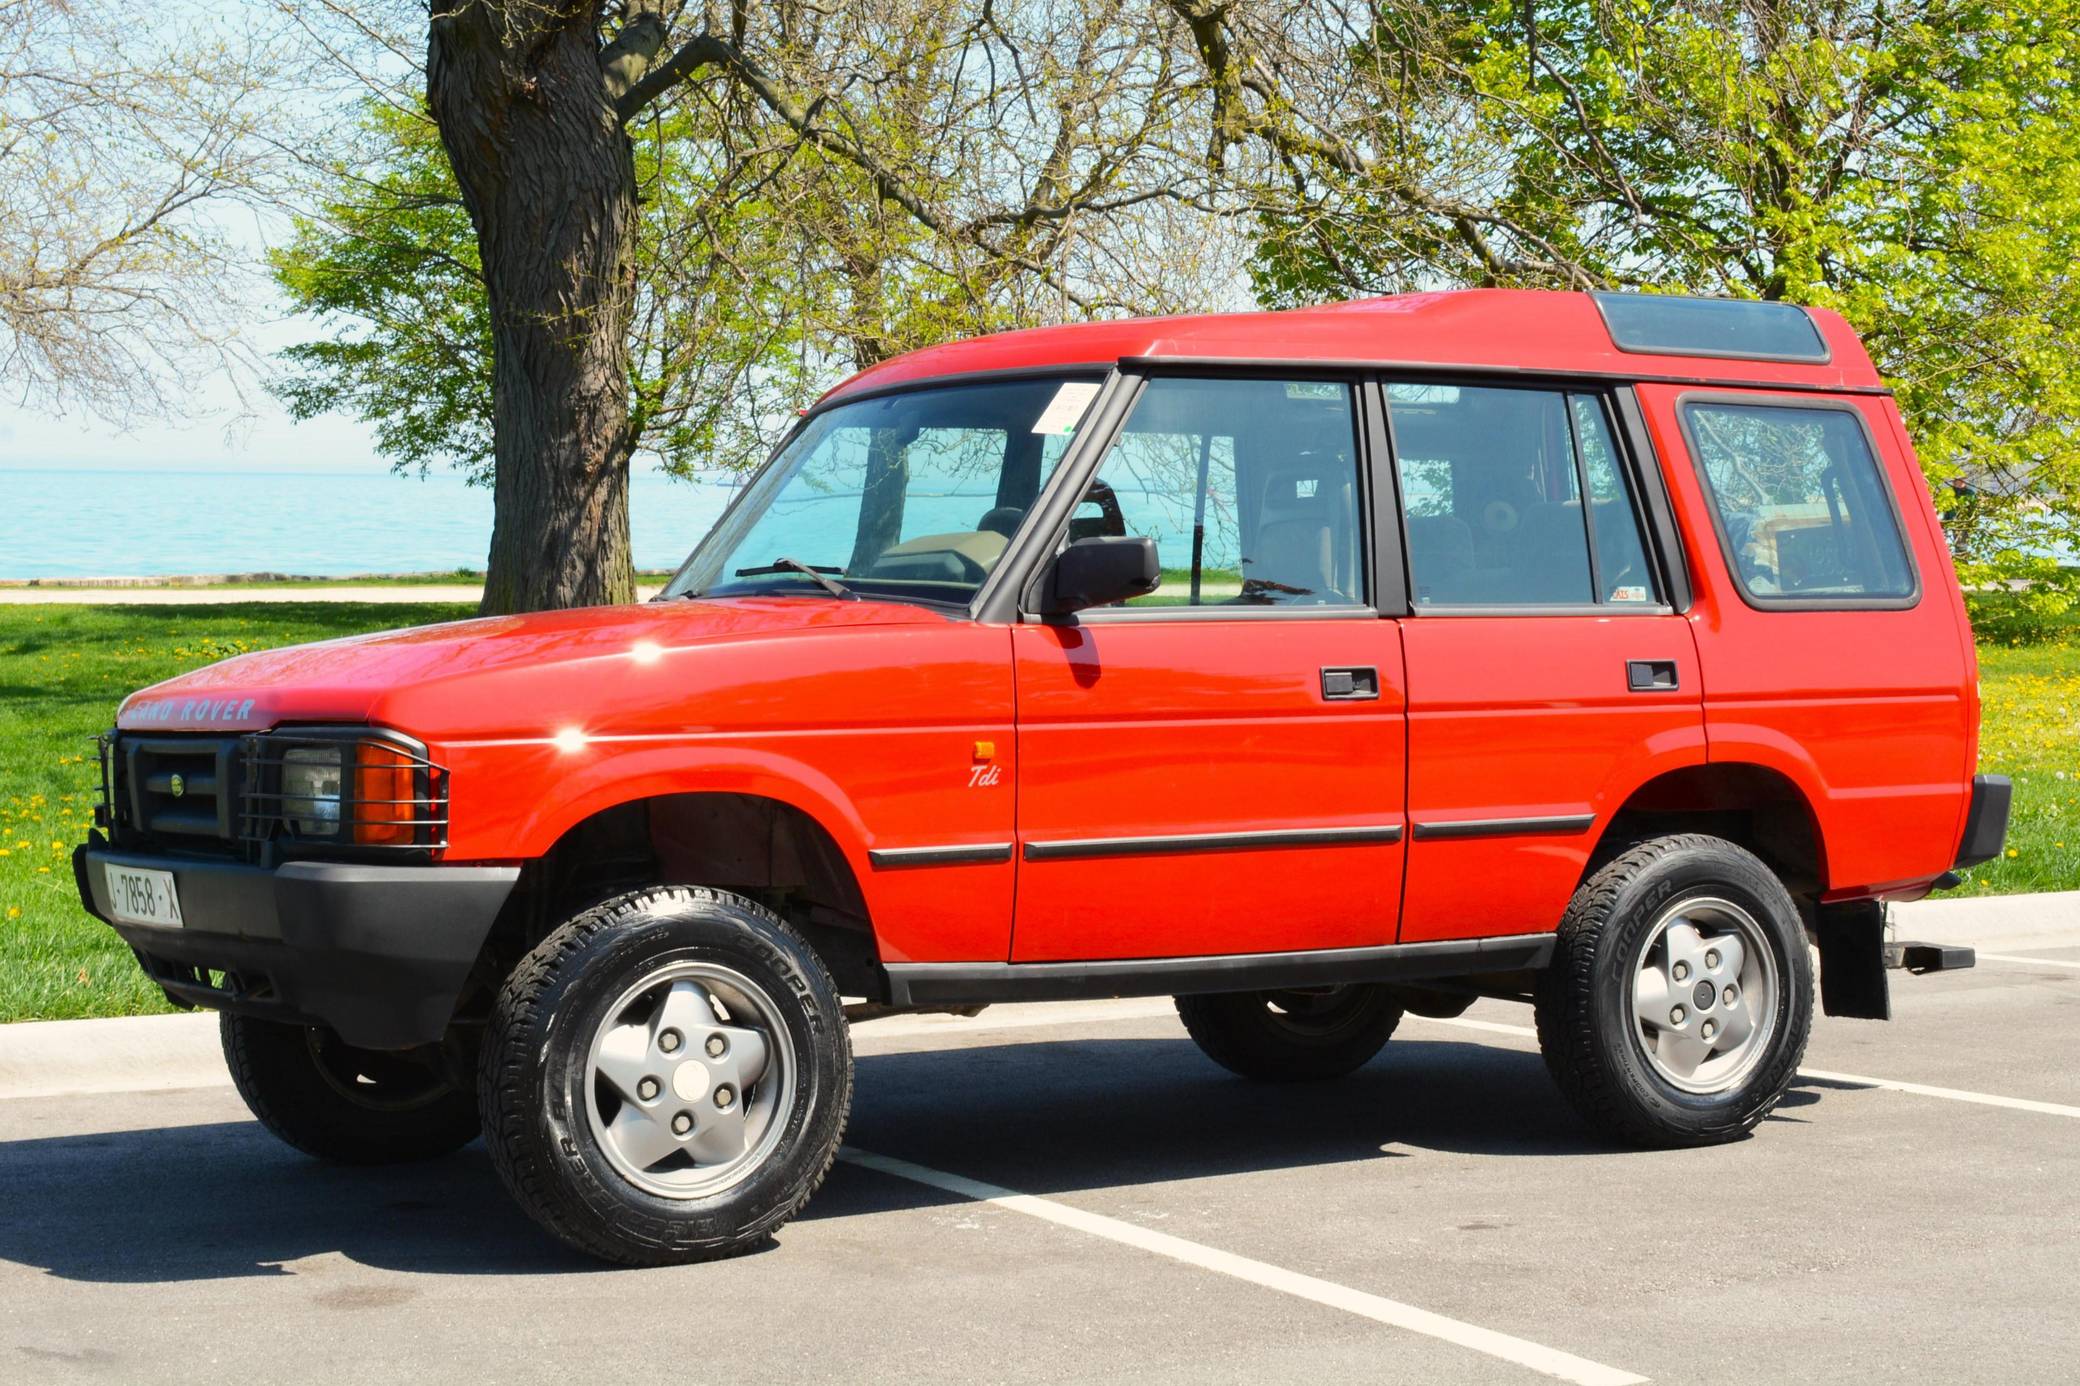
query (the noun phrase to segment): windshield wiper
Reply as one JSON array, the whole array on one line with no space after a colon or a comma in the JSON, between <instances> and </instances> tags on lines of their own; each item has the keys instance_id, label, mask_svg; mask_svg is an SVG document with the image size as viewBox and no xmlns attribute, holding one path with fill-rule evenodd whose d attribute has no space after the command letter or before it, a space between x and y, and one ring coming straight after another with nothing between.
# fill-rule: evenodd
<instances>
[{"instance_id":1,"label":"windshield wiper","mask_svg":"<svg viewBox=\"0 0 2080 1386\"><path fill-rule=\"evenodd\" d=\"M791 557L781 556L764 565L735 569L735 576L742 577L768 575L784 572L793 572L809 578L835 597L846 600L859 600L858 595L829 575L842 572L842 568L814 566Z\"/></svg>"}]
</instances>

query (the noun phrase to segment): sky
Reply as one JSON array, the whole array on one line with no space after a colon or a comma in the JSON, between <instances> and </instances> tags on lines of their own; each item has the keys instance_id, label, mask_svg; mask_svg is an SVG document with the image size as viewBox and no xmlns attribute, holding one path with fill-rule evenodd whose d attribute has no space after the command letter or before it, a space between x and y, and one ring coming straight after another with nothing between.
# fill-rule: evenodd
<instances>
[{"instance_id":1,"label":"sky","mask_svg":"<svg viewBox=\"0 0 2080 1386\"><path fill-rule=\"evenodd\" d=\"M236 388L228 378L216 376L199 381L184 420L111 422L76 407L62 413L8 396L0 396L0 467L66 464L135 465L150 462L193 468L256 466L334 471L382 471L389 466L375 451L370 428L352 417L334 414L299 423L257 381L246 379ZM249 344L264 353L321 335L320 327L308 319L279 318L255 323L248 333Z\"/></svg>"},{"instance_id":2,"label":"sky","mask_svg":"<svg viewBox=\"0 0 2080 1386\"><path fill-rule=\"evenodd\" d=\"M376 453L370 429L350 416L332 415L301 423L292 419L255 372L243 371L236 382L220 374L196 380L178 419L107 420L77 406L56 409L0 384L0 469L74 464L127 467L156 462L190 469L246 466L324 471L385 471L390 464ZM205 230L223 235L243 250L253 273L228 280L224 288L242 305L241 345L263 362L285 346L335 335L314 319L284 315L285 306L259 268L267 247L286 238L290 225L282 211L228 202L200 204L189 213ZM132 0L110 6L103 18L128 19L147 43L204 52L210 40L236 44L306 33L269 0ZM300 98L291 90L284 99L325 102L324 110L358 90L303 75L312 84ZM368 66L368 54L356 51L355 62ZM327 43L342 37L326 30Z\"/></svg>"}]
</instances>

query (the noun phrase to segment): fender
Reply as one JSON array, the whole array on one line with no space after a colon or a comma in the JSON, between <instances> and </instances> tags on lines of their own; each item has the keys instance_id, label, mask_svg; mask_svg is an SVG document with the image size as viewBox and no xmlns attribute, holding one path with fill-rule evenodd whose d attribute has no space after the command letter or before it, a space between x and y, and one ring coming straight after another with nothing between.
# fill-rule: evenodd
<instances>
[{"instance_id":1,"label":"fender","mask_svg":"<svg viewBox=\"0 0 2080 1386\"><path fill-rule=\"evenodd\" d=\"M604 810L639 799L663 795L706 792L751 794L785 803L808 814L832 836L857 876L865 879L870 832L851 797L823 771L795 757L730 739L605 738L568 749L551 741L460 744L445 748L456 789L449 817L457 825L448 854L449 860L530 858L545 854L573 825ZM554 796L526 797L520 786L554 784Z\"/></svg>"},{"instance_id":2,"label":"fender","mask_svg":"<svg viewBox=\"0 0 2080 1386\"><path fill-rule=\"evenodd\" d=\"M603 810L648 797L705 792L751 795L787 804L815 821L834 841L862 894L882 958L889 961L1002 961L1008 951L1014 868L1008 850L1000 861L877 869L868 854L878 846L951 845L990 837L989 823L980 818L955 828L944 820L943 768L885 749L878 737L770 734L762 736L604 737L570 746L539 739L452 744L439 750L452 772L450 861L522 860L543 855L574 825ZM851 790L804 758L811 754L854 771ZM1013 778L1008 772L1000 782L1007 794Z\"/></svg>"}]
</instances>

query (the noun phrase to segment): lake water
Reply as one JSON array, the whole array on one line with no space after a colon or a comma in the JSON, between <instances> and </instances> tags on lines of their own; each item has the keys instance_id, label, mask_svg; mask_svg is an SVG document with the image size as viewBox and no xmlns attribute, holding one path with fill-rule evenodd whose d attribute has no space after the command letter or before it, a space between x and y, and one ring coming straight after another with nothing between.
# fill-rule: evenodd
<instances>
[{"instance_id":1,"label":"lake water","mask_svg":"<svg viewBox=\"0 0 2080 1386\"><path fill-rule=\"evenodd\" d=\"M493 523L490 490L469 486L455 473L435 473L424 479L383 472L247 467L201 469L0 465L0 578L142 576L273 571L321 576L482 569ZM688 482L643 469L631 481L633 561L643 569L675 568L719 516L738 481L722 475Z\"/></svg>"}]
</instances>

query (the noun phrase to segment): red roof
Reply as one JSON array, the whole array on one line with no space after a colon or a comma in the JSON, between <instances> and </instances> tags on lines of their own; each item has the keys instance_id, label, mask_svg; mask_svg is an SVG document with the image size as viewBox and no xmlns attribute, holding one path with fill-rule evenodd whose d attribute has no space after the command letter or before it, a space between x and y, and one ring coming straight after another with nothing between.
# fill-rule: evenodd
<instances>
[{"instance_id":1,"label":"red roof","mask_svg":"<svg viewBox=\"0 0 2080 1386\"><path fill-rule=\"evenodd\" d=\"M1810 364L1621 352L1615 346L1593 299L1585 293L1525 290L1476 289L1382 297L1287 311L1112 320L1003 333L941 344L892 358L853 376L830 392L830 396L936 377L986 371L1081 365L1110 365L1133 358L1501 368L1865 389L1883 384L1853 331L1839 315L1824 309L1809 310L1831 354L1828 364Z\"/></svg>"}]
</instances>

